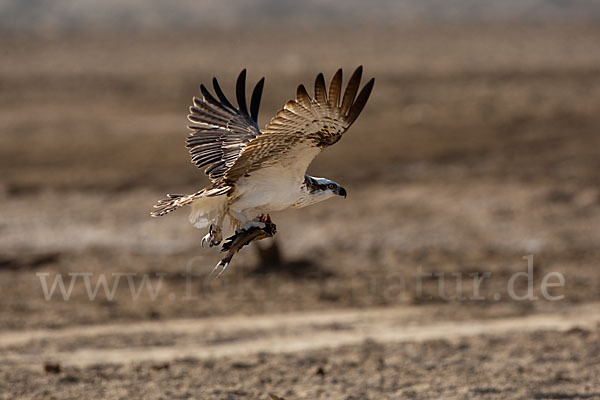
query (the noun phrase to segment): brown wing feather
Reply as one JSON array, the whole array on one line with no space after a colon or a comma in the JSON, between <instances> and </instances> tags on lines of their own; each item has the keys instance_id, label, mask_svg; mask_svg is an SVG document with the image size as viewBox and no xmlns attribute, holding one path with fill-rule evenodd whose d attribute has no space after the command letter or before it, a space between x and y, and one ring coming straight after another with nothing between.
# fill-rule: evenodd
<instances>
[{"instance_id":1,"label":"brown wing feather","mask_svg":"<svg viewBox=\"0 0 600 400\"><path fill-rule=\"evenodd\" d=\"M353 102L359 87L362 74L362 66L359 66L354 72L349 80L345 93L344 93L341 107L341 111L342 115L346 115L348 112Z\"/></svg>"},{"instance_id":2,"label":"brown wing feather","mask_svg":"<svg viewBox=\"0 0 600 400\"><path fill-rule=\"evenodd\" d=\"M315 101L322 106L328 104L327 95L324 77L322 73L319 73L315 81Z\"/></svg>"},{"instance_id":3,"label":"brown wing feather","mask_svg":"<svg viewBox=\"0 0 600 400\"><path fill-rule=\"evenodd\" d=\"M333 77L330 83L329 90L329 96L328 100L329 104L332 108L337 108L339 104L342 85L342 69L338 69L338 70Z\"/></svg>"},{"instance_id":4,"label":"brown wing feather","mask_svg":"<svg viewBox=\"0 0 600 400\"><path fill-rule=\"evenodd\" d=\"M374 77L368 81L366 85L365 85L348 111L347 120L350 125L354 122L359 115L366 104L371 92L374 85Z\"/></svg>"},{"instance_id":5,"label":"brown wing feather","mask_svg":"<svg viewBox=\"0 0 600 400\"><path fill-rule=\"evenodd\" d=\"M264 78L259 81L255 87L252 95L250 113L247 108L245 92L246 73L244 69L238 77L236 85L236 97L239 109L235 107L227 98L222 91L216 78L213 78L213 87L217 98L215 98L205 86L201 84L202 99L195 97L188 118L192 124L188 127L193 131L187 138L186 145L190 149L191 161L200 168L205 167L205 173L217 187L225 187L222 178L238 157L247 143L261 134L257 124L257 117Z\"/></svg>"},{"instance_id":6,"label":"brown wing feather","mask_svg":"<svg viewBox=\"0 0 600 400\"><path fill-rule=\"evenodd\" d=\"M296 99L288 101L285 105L267 125L260 136L256 137L245 145L242 152L224 176L224 180L230 184L256 170L275 165L285 165L303 176L309 164L321 149L337 142L359 115L366 103L374 85L374 79L370 80L356 97L360 85L362 66L356 69L349 80L340 106L340 99L342 83L342 69L338 70L332 79L328 96L323 75L319 73L315 82L315 96L312 100L304 86L300 85L297 90Z\"/></svg>"},{"instance_id":7,"label":"brown wing feather","mask_svg":"<svg viewBox=\"0 0 600 400\"><path fill-rule=\"evenodd\" d=\"M342 69L337 71L330 82L328 95L323 75L319 73L315 82L315 98L311 99L303 85L298 86L296 99L287 102L265 128L262 133L257 126L258 111L264 82L264 78L260 80L253 90L249 112L247 106L245 92L245 69L240 73L236 86L237 109L227 98L214 77L213 86L217 99L201 84L202 99L195 97L188 117L192 124L188 127L193 131L186 140L193 162L199 167L206 167L205 172L213 182L210 186L191 195L167 195L166 199L158 201L152 216L164 215L199 198L223 195L234 189L234 184L237 179L259 169L271 166L281 166L285 168L277 171L294 175L301 179L313 158L325 147L336 143L356 119L364 107L373 88L374 79L369 80L356 98L362 73L361 66L351 76L340 105L342 82Z\"/></svg>"}]
</instances>

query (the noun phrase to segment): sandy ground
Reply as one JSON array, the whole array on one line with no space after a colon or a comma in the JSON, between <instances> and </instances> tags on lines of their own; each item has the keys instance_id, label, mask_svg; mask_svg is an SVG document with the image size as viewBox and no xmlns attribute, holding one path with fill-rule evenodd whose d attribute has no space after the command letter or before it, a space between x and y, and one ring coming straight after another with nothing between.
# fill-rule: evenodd
<instances>
[{"instance_id":1,"label":"sandy ground","mask_svg":"<svg viewBox=\"0 0 600 400\"><path fill-rule=\"evenodd\" d=\"M242 47L238 35L216 33L191 47L189 34L119 37L36 38L10 37L0 43L4 61L0 65L0 156L2 209L0 223L0 398L268 398L270 393L283 399L444 398L599 399L600 211L600 75L599 28L591 26L376 28L339 32L313 32L277 36L270 32L249 32ZM262 121L266 121L301 82L309 83L320 70L330 76L339 65L348 71L359 64L378 79L371 101L346 138L318 158L309 172L334 179L347 188L349 196L304 209L274 214L283 262L262 266L255 248L244 249L220 280L207 277L219 258L219 251L198 248L203 233L189 226L185 211L154 220L147 216L153 204L167 192L192 192L206 182L190 164L183 145L186 108L199 83L217 74L228 92L240 69L247 66L251 80L267 76ZM508 287L512 275L529 271L526 256L533 256L532 287L537 300L516 300ZM545 276L560 272L565 285L549 289L550 301L541 290ZM47 301L42 284L50 288L58 275L72 291L64 301L59 285ZM528 280L519 277L513 287L518 296L528 292ZM90 301L86 281L92 290L105 277L107 282ZM488 272L476 295L473 277Z\"/></svg>"},{"instance_id":2,"label":"sandy ground","mask_svg":"<svg viewBox=\"0 0 600 400\"><path fill-rule=\"evenodd\" d=\"M128 398L164 397L169 398L235 398L242 397L265 398L271 393L286 398L429 398L433 396L489 398L525 397L534 398L593 398L600 395L594 384L600 377L600 348L599 344L600 308L598 302L582 306L569 306L558 312L481 321L475 320L422 322L436 312L431 307L379 308L360 311L323 311L316 313L275 314L251 317L228 317L129 324L94 325L89 327L13 332L0 335L2 374L6 393L35 397L51 394L60 398L72 398L84 390L89 398L123 397ZM134 389L130 386L132 380L146 383ZM27 384L17 376L29 376ZM46 366L46 373L40 370L40 363Z\"/></svg>"}]
</instances>

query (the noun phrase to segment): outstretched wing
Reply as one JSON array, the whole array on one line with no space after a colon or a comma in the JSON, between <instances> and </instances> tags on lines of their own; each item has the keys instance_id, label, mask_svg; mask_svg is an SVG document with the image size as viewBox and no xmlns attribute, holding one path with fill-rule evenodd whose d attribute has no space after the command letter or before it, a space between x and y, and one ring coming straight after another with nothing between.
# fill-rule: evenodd
<instances>
[{"instance_id":1,"label":"outstretched wing","mask_svg":"<svg viewBox=\"0 0 600 400\"><path fill-rule=\"evenodd\" d=\"M257 119L264 81L264 77L256 84L251 97L250 110L248 110L245 93L246 79L246 70L244 69L238 77L236 87L237 109L226 97L220 87L216 78L212 81L216 99L203 84L200 87L203 98L194 97L188 118L192 123L189 127L192 131L188 137L186 143L194 164L200 168L206 167L205 172L213 183L218 185L223 183L223 177L228 169L232 167L247 143L261 134L257 124Z\"/></svg>"},{"instance_id":2,"label":"outstretched wing","mask_svg":"<svg viewBox=\"0 0 600 400\"><path fill-rule=\"evenodd\" d=\"M264 133L258 128L257 118L264 82L264 77L256 84L251 97L250 112L247 107L245 92L246 70L242 71L237 79L236 90L238 109L224 95L215 77L212 83L217 99L201 84L202 99L195 97L188 118L193 123L189 127L192 131L187 140L193 162L199 167L206 167L205 172L212 181L212 185L192 195L167 195L168 199L160 200L151 216L161 216L193 201L198 198L222 195L228 192L239 178L258 170L272 166L280 167L274 172L302 178L311 161L323 148L335 144L356 119L364 107L373 88L374 79L369 80L357 96L363 68L359 67L352 75L342 97L342 69L338 70L332 79L327 93L323 74L316 77L314 98L310 97L302 84L298 87L296 99L287 102L265 128Z\"/></svg>"},{"instance_id":3,"label":"outstretched wing","mask_svg":"<svg viewBox=\"0 0 600 400\"><path fill-rule=\"evenodd\" d=\"M296 99L288 101L285 105L267 125L262 134L258 134L243 146L241 152L223 176L224 180L230 184L254 171L272 166L282 167L298 178L303 177L310 163L322 149L337 142L356 119L364 107L373 88L374 78L370 79L357 96L362 74L362 65L353 73L342 97L342 69L338 70L333 77L329 86L329 94L327 91L323 74L319 74L316 79L314 99L310 97L303 85L298 86Z\"/></svg>"}]
</instances>

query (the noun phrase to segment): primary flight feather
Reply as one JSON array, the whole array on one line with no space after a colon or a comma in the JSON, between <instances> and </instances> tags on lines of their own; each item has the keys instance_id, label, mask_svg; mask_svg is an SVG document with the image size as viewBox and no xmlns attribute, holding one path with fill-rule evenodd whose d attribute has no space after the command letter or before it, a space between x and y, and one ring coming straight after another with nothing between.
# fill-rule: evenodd
<instances>
[{"instance_id":1,"label":"primary flight feather","mask_svg":"<svg viewBox=\"0 0 600 400\"><path fill-rule=\"evenodd\" d=\"M275 226L267 213L292 208L299 208L322 201L337 195L346 196L346 190L330 179L312 177L306 174L308 166L321 150L337 142L361 113L373 88L374 78L370 79L359 92L363 67L358 67L351 76L342 95L342 69L335 73L327 90L323 74L319 74L315 81L314 95L312 99L303 85L298 86L295 100L289 100L261 132L257 123L259 107L264 84L264 77L255 86L251 96L249 110L246 100L246 70L241 71L236 83L237 107L232 104L222 91L216 78L212 82L215 96L201 84L202 98L194 97L188 118L191 132L186 141L193 163L204 170L212 184L191 195L167 195L166 199L159 201L151 215L155 217L164 215L184 205L191 204L190 222L198 228L208 228L208 233L202 240L202 246L206 241L212 247L221 243L224 222L228 218L236 233L224 243L222 250L229 254L215 266L223 272L236 252L248 242L275 235Z\"/></svg>"}]
</instances>

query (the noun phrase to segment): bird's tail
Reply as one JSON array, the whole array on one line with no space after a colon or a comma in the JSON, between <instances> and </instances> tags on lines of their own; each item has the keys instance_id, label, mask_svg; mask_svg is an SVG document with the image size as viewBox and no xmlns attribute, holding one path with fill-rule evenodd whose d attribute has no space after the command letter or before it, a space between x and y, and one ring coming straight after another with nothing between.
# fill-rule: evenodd
<instances>
[{"instance_id":1,"label":"bird's tail","mask_svg":"<svg viewBox=\"0 0 600 400\"><path fill-rule=\"evenodd\" d=\"M167 199L160 199L154 207L156 210L151 212L150 215L153 217L157 217L162 216L179 208L194 201L197 197L199 193L189 195L167 194Z\"/></svg>"},{"instance_id":2,"label":"bird's tail","mask_svg":"<svg viewBox=\"0 0 600 400\"><path fill-rule=\"evenodd\" d=\"M230 189L229 185L224 187L218 188L203 189L200 191L189 195L167 194L167 198L158 201L154 208L157 209L149 214L153 217L159 217L171 212L183 206L191 203L200 198L218 196L227 193Z\"/></svg>"}]
</instances>

